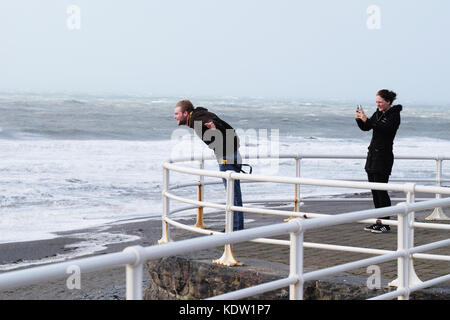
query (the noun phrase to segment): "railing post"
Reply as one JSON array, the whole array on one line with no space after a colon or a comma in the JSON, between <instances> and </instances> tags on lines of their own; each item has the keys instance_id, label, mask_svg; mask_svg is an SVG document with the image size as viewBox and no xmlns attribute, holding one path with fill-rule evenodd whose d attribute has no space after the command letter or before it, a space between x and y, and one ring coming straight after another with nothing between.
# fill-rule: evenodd
<instances>
[{"instance_id":1,"label":"railing post","mask_svg":"<svg viewBox=\"0 0 450 320\"><path fill-rule=\"evenodd\" d=\"M289 277L297 277L298 281L294 284L290 285L290 289L289 293L290 297L290 300L303 300L303 285L304 287L303 278L303 243L304 233L302 229L298 230L300 231L290 233L290 272Z\"/></svg>"},{"instance_id":2,"label":"railing post","mask_svg":"<svg viewBox=\"0 0 450 320\"><path fill-rule=\"evenodd\" d=\"M225 222L225 232L229 233L233 231L233 212L230 207L234 205L234 181L231 176L234 171L228 170L230 171L226 171L228 175L226 179L226 199ZM218 260L213 260L213 264L217 264L227 266L231 266L242 265L242 263L238 262L234 256L232 249L232 244L226 244L224 248L224 252L221 258L217 259Z\"/></svg>"},{"instance_id":3,"label":"railing post","mask_svg":"<svg viewBox=\"0 0 450 320\"><path fill-rule=\"evenodd\" d=\"M446 216L442 208L438 207L439 208L435 208L431 214L424 219L428 220L450 220L450 218ZM442 161L443 161L440 156L436 156L436 185L441 188L442 172ZM441 198L441 194L436 194L436 199L440 199Z\"/></svg>"},{"instance_id":4,"label":"railing post","mask_svg":"<svg viewBox=\"0 0 450 320\"><path fill-rule=\"evenodd\" d=\"M405 252L414 247L414 230L415 212L407 212L407 208L404 213L398 215L398 234L397 236L398 250ZM410 286L418 284L422 282L418 277L415 271L413 260L409 254L398 258L398 278L389 283L388 285L400 288L409 288ZM413 204L415 201L415 184L411 183L406 185L407 189L406 204ZM410 299L408 294L404 297L399 297L399 299Z\"/></svg>"},{"instance_id":5,"label":"railing post","mask_svg":"<svg viewBox=\"0 0 450 320\"><path fill-rule=\"evenodd\" d=\"M204 225L203 218L203 207L198 207L197 217L196 222L194 226L199 228L206 229L207 227L208 226ZM198 201L202 201L203 200L204 188L204 179L203 175L199 175L198 182L199 183L198 188ZM204 161L203 159L199 161L199 169L202 170L204 169Z\"/></svg>"},{"instance_id":6,"label":"railing post","mask_svg":"<svg viewBox=\"0 0 450 320\"><path fill-rule=\"evenodd\" d=\"M409 256L408 252L409 246L409 235L408 212L406 208L404 212L398 215L398 221L397 250L403 252L404 254L398 258L398 266L397 264L398 277L397 279L398 283L397 285L398 289L409 289ZM404 300L409 298L408 294L397 297L399 301L400 300Z\"/></svg>"},{"instance_id":7,"label":"railing post","mask_svg":"<svg viewBox=\"0 0 450 320\"><path fill-rule=\"evenodd\" d=\"M300 186L299 184L295 184L295 197L294 208L294 212L299 212L300 210ZM296 160L296 178L299 178L300 176L300 164L301 158L297 157L296 156L295 162Z\"/></svg>"},{"instance_id":8,"label":"railing post","mask_svg":"<svg viewBox=\"0 0 450 320\"><path fill-rule=\"evenodd\" d=\"M295 186L294 203L294 209L293 211L297 213L300 212L300 206L304 203L300 202L301 197L300 192L300 185L295 183L294 188ZM295 173L296 179L300 177L301 162L301 158L297 155L295 158ZM283 221L287 222L291 220L291 219L295 218L295 216L291 216Z\"/></svg>"},{"instance_id":9,"label":"railing post","mask_svg":"<svg viewBox=\"0 0 450 320\"><path fill-rule=\"evenodd\" d=\"M169 174L169 170L164 167L163 166L163 170L162 193L162 203L163 207L162 214L162 236L158 243L159 244L167 243L171 241L170 236L169 223L165 220L169 213L170 202L170 200L165 194L168 190L170 177Z\"/></svg>"},{"instance_id":10,"label":"railing post","mask_svg":"<svg viewBox=\"0 0 450 320\"><path fill-rule=\"evenodd\" d=\"M126 264L126 300L142 300L142 290L143 268L143 262L139 250L143 248L139 246L135 246L133 247L128 247L124 249L124 252L132 252L136 257L136 262L133 264Z\"/></svg>"}]
</instances>

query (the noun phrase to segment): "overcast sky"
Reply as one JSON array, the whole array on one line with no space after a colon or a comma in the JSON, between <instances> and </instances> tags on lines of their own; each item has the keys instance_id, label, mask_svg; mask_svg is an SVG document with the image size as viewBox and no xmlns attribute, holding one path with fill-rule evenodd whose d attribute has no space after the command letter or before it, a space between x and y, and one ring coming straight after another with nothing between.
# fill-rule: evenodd
<instances>
[{"instance_id":1,"label":"overcast sky","mask_svg":"<svg viewBox=\"0 0 450 320\"><path fill-rule=\"evenodd\" d=\"M164 95L192 95L254 97L278 97L323 99L372 98L378 89L387 88L397 91L403 101L450 103L449 77L450 73L450 18L450 0L379 0L375 1L355 0L270 0L44 0L1 0L0 5L0 92L15 91L95 93L99 92ZM71 4L80 8L79 21L76 12L67 10ZM378 11L367 11L371 5L377 5Z\"/></svg>"}]
</instances>

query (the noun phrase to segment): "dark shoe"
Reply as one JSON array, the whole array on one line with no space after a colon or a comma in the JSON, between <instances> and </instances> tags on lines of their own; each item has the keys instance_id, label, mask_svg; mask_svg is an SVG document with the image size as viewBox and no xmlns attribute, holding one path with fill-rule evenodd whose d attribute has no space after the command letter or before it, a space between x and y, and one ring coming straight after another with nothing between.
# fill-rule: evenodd
<instances>
[{"instance_id":1,"label":"dark shoe","mask_svg":"<svg viewBox=\"0 0 450 320\"><path fill-rule=\"evenodd\" d=\"M365 227L364 226L364 230L370 232L378 225L376 224L371 224L373 225L369 225Z\"/></svg>"},{"instance_id":2,"label":"dark shoe","mask_svg":"<svg viewBox=\"0 0 450 320\"><path fill-rule=\"evenodd\" d=\"M370 231L373 233L386 233L390 232L390 227L388 225L378 224Z\"/></svg>"}]
</instances>

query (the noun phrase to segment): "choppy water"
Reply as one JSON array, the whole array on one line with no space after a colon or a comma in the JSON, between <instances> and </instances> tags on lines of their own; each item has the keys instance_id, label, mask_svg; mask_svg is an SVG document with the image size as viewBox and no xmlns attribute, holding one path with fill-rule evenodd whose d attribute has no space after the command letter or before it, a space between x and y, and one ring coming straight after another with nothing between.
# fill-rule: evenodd
<instances>
[{"instance_id":1,"label":"choppy water","mask_svg":"<svg viewBox=\"0 0 450 320\"><path fill-rule=\"evenodd\" d=\"M189 154L191 144L198 151L208 154L209 150L189 131L190 137L172 140L176 124L173 118L174 103L185 97L154 97L122 96L112 97L64 95L1 94L0 102L0 243L52 238L55 232L102 225L111 222L152 216L156 218L161 215L161 192L162 162L172 156ZM241 153L258 151L266 139L273 140L271 129L278 129L277 153L328 153L365 155L372 134L358 130L354 118L354 105L362 102L368 115L375 111L374 101L307 101L226 98L191 98L194 104L208 108L245 134L257 133L256 138L244 137ZM403 103L402 121L394 146L395 155L423 155L450 154L450 106L443 105L435 106L410 105ZM307 160L302 167L302 176L318 178L365 178L362 160ZM433 177L435 168L434 163L395 161L393 177ZM294 175L293 160L280 160L276 164L254 160L254 173L265 174ZM244 198L273 197L291 191L292 187L279 185L268 188L249 184L243 186ZM304 195L343 193L349 190L303 188ZM223 201L223 185L207 187L207 197ZM173 173L171 183L180 183L196 179ZM217 170L217 165L213 162L207 164L207 169ZM448 166L444 165L444 175L448 176ZM192 194L187 189L179 194Z\"/></svg>"}]
</instances>

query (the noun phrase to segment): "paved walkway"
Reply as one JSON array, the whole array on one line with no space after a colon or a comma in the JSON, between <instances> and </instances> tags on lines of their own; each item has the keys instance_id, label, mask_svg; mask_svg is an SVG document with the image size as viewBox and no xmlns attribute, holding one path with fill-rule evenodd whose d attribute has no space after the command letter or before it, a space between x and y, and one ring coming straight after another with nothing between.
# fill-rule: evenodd
<instances>
[{"instance_id":1,"label":"paved walkway","mask_svg":"<svg viewBox=\"0 0 450 320\"><path fill-rule=\"evenodd\" d=\"M391 233L381 234L374 234L363 230L365 224L353 223L307 231L303 241L309 242L391 250L396 250L397 244L397 227L391 226ZM329 267L366 258L373 257L373 255L311 248L305 248L304 255L304 267L308 270L312 270ZM280 263L289 264L289 247L285 246L248 242L233 245L233 251L236 258L251 258ZM372 208L372 202L328 202L312 201L306 203L302 208L302 212L311 212L329 214L336 214ZM415 259L414 263L416 274L423 281L450 273L450 261L445 261ZM449 238L450 232L445 230L415 228L415 246ZM245 213L245 227L249 228L283 222L284 217ZM389 281L397 278L397 260L379 264L382 277ZM210 215L206 213L204 219L205 225L212 225L211 229L218 231L223 229L224 215L215 213ZM171 227L171 237L175 240L190 238L196 235L183 230L178 230ZM424 220L432 211L415 212L416 222L431 222ZM433 254L450 255L450 248L449 246L427 252ZM351 274L369 276L364 267L350 271ZM450 225L450 221L433 221L433 223L446 223ZM184 220L184 223L193 224L194 220ZM289 240L288 236L279 237L277 238ZM450 208L444 208L448 216ZM442 285L450 285L450 280ZM210 257L214 260L219 257Z\"/></svg>"}]
</instances>

